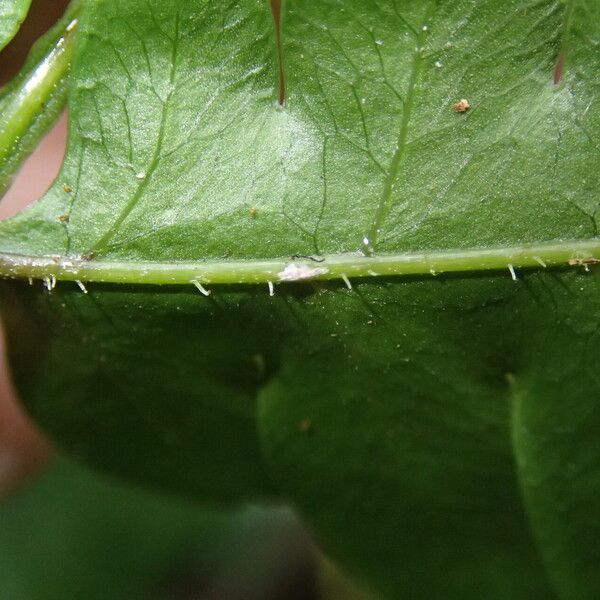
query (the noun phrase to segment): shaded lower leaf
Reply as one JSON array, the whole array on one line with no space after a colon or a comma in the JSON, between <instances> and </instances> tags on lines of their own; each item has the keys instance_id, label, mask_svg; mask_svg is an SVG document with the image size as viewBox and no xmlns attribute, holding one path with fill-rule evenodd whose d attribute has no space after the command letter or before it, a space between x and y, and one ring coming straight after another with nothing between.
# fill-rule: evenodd
<instances>
[{"instance_id":1,"label":"shaded lower leaf","mask_svg":"<svg viewBox=\"0 0 600 600\"><path fill-rule=\"evenodd\" d=\"M258 387L275 367L276 340L271 334L276 328L266 308L250 294L231 295L211 301L203 298L193 286L155 293L137 288L90 287L86 295L74 283L65 283L49 294L23 283L2 282L0 289L9 345L9 356L17 385L33 416L40 420L59 445L68 449L77 458L95 463L137 480L147 481L195 496L206 503L257 498L272 492L274 487L261 461L255 422L255 398Z\"/></svg>"},{"instance_id":2,"label":"shaded lower leaf","mask_svg":"<svg viewBox=\"0 0 600 600\"><path fill-rule=\"evenodd\" d=\"M520 325L512 317L520 307L532 301L524 284L516 288L508 277L445 280L375 287L371 284L359 285L358 290L323 293L297 309L307 325L300 338L285 348L281 370L261 394L260 411L261 434L268 460L286 492L295 499L324 541L325 548L340 556L375 588L394 598L554 598L523 507L511 446L509 387L510 374L518 367L525 339L518 335Z\"/></svg>"},{"instance_id":3,"label":"shaded lower leaf","mask_svg":"<svg viewBox=\"0 0 600 600\"><path fill-rule=\"evenodd\" d=\"M84 293L73 283L60 283L50 292L18 282L2 282L2 308L9 336L10 355L19 389L31 412L73 455L127 476L193 495L205 503L282 494L297 504L327 550L380 594L423 598L553 598L546 570L563 597L593 597L596 582L594 538L600 512L596 491L597 451L593 424L598 391L593 359L598 341L598 276L571 273L531 273L514 282L508 277L462 276L395 282L280 288L273 298L261 287L237 291L216 287L207 299L194 288L140 288L90 284Z\"/></svg>"},{"instance_id":4,"label":"shaded lower leaf","mask_svg":"<svg viewBox=\"0 0 600 600\"><path fill-rule=\"evenodd\" d=\"M568 287L554 289L554 303L546 302L546 309L530 315L532 322L529 331L532 341L527 363L521 376L515 378L513 396L513 419L515 451L527 507L541 550L560 596L566 600L591 600L600 597L600 577L598 569L600 562L600 445L598 433L600 425L600 372L597 365L600 354L600 303L598 273L585 281L567 280Z\"/></svg>"}]
</instances>

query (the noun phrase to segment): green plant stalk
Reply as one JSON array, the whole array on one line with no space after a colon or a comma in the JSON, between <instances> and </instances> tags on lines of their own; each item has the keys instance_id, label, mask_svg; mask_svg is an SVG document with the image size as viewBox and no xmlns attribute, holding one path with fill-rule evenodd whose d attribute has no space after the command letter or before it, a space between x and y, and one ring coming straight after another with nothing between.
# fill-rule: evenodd
<instances>
[{"instance_id":1,"label":"green plant stalk","mask_svg":"<svg viewBox=\"0 0 600 600\"><path fill-rule=\"evenodd\" d=\"M5 161L9 155L13 153L20 139L24 134L35 117L44 109L45 103L67 71L73 52L72 35L78 21L74 20L69 25L64 36L59 39L55 45L27 78L22 86L13 93L10 101L4 110L0 119L0 161Z\"/></svg>"},{"instance_id":2,"label":"green plant stalk","mask_svg":"<svg viewBox=\"0 0 600 600\"><path fill-rule=\"evenodd\" d=\"M399 276L433 276L444 273L461 273L495 271L504 271L516 281L518 269L572 267L589 269L590 265L600 264L600 238L585 241L555 242L486 249L466 249L432 252L364 256L360 254L342 254L311 258L286 258L238 261L174 262L144 262L93 260L57 256L39 257L0 253L0 276L16 278L49 279L70 281L162 285L209 284L274 284L291 282L341 280L350 286L350 279Z\"/></svg>"},{"instance_id":3,"label":"green plant stalk","mask_svg":"<svg viewBox=\"0 0 600 600\"><path fill-rule=\"evenodd\" d=\"M5 87L0 102L0 194L4 193L11 183L12 177L43 136L54 123L65 106L67 94L67 75L74 51L74 39L77 26L76 16L80 3L73 3L59 23L35 45L30 58L21 74Z\"/></svg>"}]
</instances>

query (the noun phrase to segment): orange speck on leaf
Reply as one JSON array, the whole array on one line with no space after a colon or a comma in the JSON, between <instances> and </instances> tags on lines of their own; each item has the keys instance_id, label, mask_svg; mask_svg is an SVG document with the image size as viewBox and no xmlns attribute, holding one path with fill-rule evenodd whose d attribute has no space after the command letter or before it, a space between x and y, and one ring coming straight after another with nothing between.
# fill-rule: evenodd
<instances>
[{"instance_id":1,"label":"orange speck on leaf","mask_svg":"<svg viewBox=\"0 0 600 600\"><path fill-rule=\"evenodd\" d=\"M460 113L464 113L468 111L471 107L471 106L470 102L466 99L462 98L458 102L454 103L452 107L455 112Z\"/></svg>"}]
</instances>

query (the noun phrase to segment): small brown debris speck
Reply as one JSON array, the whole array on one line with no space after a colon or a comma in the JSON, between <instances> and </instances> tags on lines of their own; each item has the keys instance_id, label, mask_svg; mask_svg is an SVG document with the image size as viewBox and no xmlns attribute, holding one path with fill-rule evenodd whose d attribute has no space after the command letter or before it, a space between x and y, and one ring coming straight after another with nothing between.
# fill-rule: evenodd
<instances>
[{"instance_id":1,"label":"small brown debris speck","mask_svg":"<svg viewBox=\"0 0 600 600\"><path fill-rule=\"evenodd\" d=\"M67 183L63 183L63 192L70 194L73 190L73 188Z\"/></svg>"},{"instance_id":2,"label":"small brown debris speck","mask_svg":"<svg viewBox=\"0 0 600 600\"><path fill-rule=\"evenodd\" d=\"M471 107L471 106L470 102L466 99L462 98L464 99L459 100L458 102L454 103L452 107L455 112L460 113L464 113L468 111Z\"/></svg>"},{"instance_id":3,"label":"small brown debris speck","mask_svg":"<svg viewBox=\"0 0 600 600\"><path fill-rule=\"evenodd\" d=\"M67 223L69 220L69 216L68 214L58 215L57 220L60 221L62 223Z\"/></svg>"},{"instance_id":4,"label":"small brown debris speck","mask_svg":"<svg viewBox=\"0 0 600 600\"><path fill-rule=\"evenodd\" d=\"M254 219L257 217L258 212L256 208L254 207L252 207L249 212L250 213L250 217Z\"/></svg>"},{"instance_id":5,"label":"small brown debris speck","mask_svg":"<svg viewBox=\"0 0 600 600\"><path fill-rule=\"evenodd\" d=\"M588 258L573 258L569 259L568 264L571 266L583 266L596 265L600 264L600 259L592 257Z\"/></svg>"},{"instance_id":6,"label":"small brown debris speck","mask_svg":"<svg viewBox=\"0 0 600 600\"><path fill-rule=\"evenodd\" d=\"M311 432L313 427L312 421L308 418L306 418L299 422L297 426L298 427L298 431L302 433L307 434Z\"/></svg>"}]
</instances>

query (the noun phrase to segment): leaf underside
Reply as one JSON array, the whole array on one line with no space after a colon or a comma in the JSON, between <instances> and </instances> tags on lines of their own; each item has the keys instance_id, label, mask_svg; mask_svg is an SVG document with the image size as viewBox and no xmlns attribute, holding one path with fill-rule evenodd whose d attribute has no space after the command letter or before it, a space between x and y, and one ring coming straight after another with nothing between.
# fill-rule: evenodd
<instances>
[{"instance_id":1,"label":"leaf underside","mask_svg":"<svg viewBox=\"0 0 600 600\"><path fill-rule=\"evenodd\" d=\"M319 536L324 547L382 595L413 598L597 598L600 593L600 507L599 376L594 362L600 348L600 280L593 266L497 276L480 274L283 285L272 298L265 287L216 287L206 298L193 287L58 283L51 293L15 280L2 283L2 305L16 381L32 413L74 455L117 472L214 502L280 496L293 500ZM288 1L284 4L280 53L273 16L265 0L244 0L232 3L105 0L84 5L71 84L69 149L60 178L42 201L0 227L0 252L68 260L144 262L242 260L349 253L383 254L598 239L600 131L600 6L591 0ZM282 55L285 78L284 107L278 57ZM462 114L453 107L462 98L472 107Z\"/></svg>"}]
</instances>

